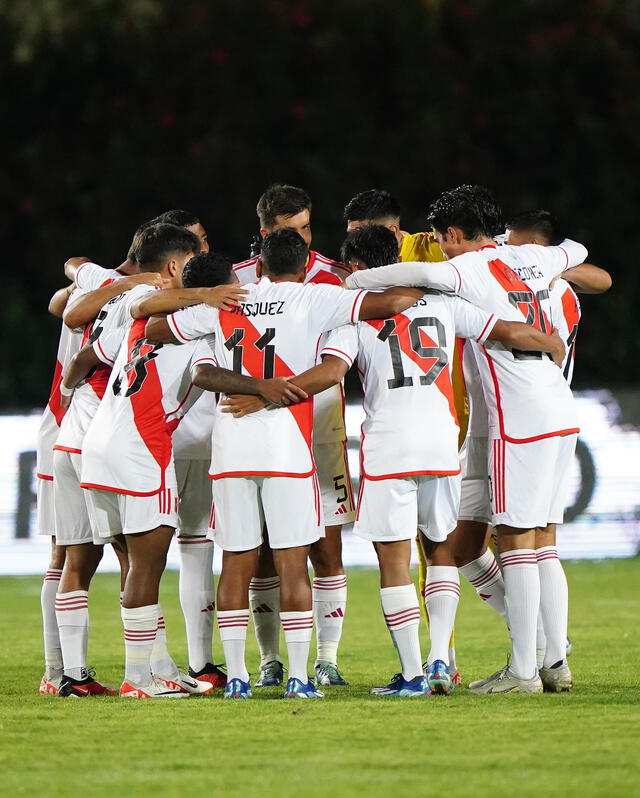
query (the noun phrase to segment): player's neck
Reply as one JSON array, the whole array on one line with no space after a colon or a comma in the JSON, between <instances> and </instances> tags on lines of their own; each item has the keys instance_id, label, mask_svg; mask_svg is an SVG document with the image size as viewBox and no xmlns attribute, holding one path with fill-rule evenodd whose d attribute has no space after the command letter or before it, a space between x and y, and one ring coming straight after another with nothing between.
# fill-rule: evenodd
<instances>
[{"instance_id":1,"label":"player's neck","mask_svg":"<svg viewBox=\"0 0 640 798\"><path fill-rule=\"evenodd\" d=\"M460 254L477 251L487 246L495 246L495 242L491 237L483 236L483 237L472 239L463 239L460 243Z\"/></svg>"}]
</instances>

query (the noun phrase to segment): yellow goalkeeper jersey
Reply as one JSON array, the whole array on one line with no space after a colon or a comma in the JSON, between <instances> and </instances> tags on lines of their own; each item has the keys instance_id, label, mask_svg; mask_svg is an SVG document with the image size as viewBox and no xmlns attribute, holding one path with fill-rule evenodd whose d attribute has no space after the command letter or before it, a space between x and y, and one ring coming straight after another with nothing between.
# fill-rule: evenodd
<instances>
[{"instance_id":1,"label":"yellow goalkeeper jersey","mask_svg":"<svg viewBox=\"0 0 640 798\"><path fill-rule=\"evenodd\" d=\"M400 250L400 260L404 262L438 262L446 259L440 247L431 233L424 232L415 234L404 234ZM454 396L454 403L460 427L459 440L459 449L465 440L467 431L469 411L468 402L462 367L462 339L456 339L451 377Z\"/></svg>"}]
</instances>

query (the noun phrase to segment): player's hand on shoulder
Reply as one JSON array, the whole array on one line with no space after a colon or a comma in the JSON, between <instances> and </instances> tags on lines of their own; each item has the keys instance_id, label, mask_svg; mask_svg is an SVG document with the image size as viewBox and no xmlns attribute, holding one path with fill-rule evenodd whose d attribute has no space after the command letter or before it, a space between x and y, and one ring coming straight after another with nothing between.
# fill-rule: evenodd
<instances>
[{"instance_id":1,"label":"player's hand on shoulder","mask_svg":"<svg viewBox=\"0 0 640 798\"><path fill-rule=\"evenodd\" d=\"M163 279L159 273L155 272L144 272L134 275L130 275L123 278L120 283L123 290L128 290L138 285L163 286Z\"/></svg>"},{"instance_id":2,"label":"player's hand on shoulder","mask_svg":"<svg viewBox=\"0 0 640 798\"><path fill-rule=\"evenodd\" d=\"M241 300L249 293L239 284L227 284L214 287L201 289L204 304L223 310L230 310L239 305Z\"/></svg>"},{"instance_id":3,"label":"player's hand on shoulder","mask_svg":"<svg viewBox=\"0 0 640 798\"><path fill-rule=\"evenodd\" d=\"M260 393L268 402L277 405L287 405L308 399L308 396L304 390L289 382L288 378L282 377L277 378L260 380Z\"/></svg>"},{"instance_id":4,"label":"player's hand on shoulder","mask_svg":"<svg viewBox=\"0 0 640 798\"><path fill-rule=\"evenodd\" d=\"M263 409L267 406L268 401L260 396L241 394L232 394L226 396L220 403L223 413L231 413L236 419Z\"/></svg>"}]
</instances>

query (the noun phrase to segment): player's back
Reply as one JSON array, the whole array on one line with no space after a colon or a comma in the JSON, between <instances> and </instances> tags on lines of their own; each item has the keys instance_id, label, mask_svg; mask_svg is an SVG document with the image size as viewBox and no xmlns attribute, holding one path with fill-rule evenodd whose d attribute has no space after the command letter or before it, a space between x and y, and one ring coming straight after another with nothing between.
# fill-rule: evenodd
<instances>
[{"instance_id":1,"label":"player's back","mask_svg":"<svg viewBox=\"0 0 640 798\"><path fill-rule=\"evenodd\" d=\"M317 283L340 284L348 275L351 271L343 264L329 258L314 250L310 250L304 283ZM234 264L233 269L240 284L252 283L258 280L256 268L260 256L256 255L250 259Z\"/></svg>"},{"instance_id":2,"label":"player's back","mask_svg":"<svg viewBox=\"0 0 640 798\"><path fill-rule=\"evenodd\" d=\"M575 342L579 323L581 316L581 309L578 297L568 282L558 278L550 289L551 315L551 322L564 342L566 349L565 356L562 366L563 374L569 385L572 380L575 357Z\"/></svg>"},{"instance_id":3,"label":"player's back","mask_svg":"<svg viewBox=\"0 0 640 798\"><path fill-rule=\"evenodd\" d=\"M492 433L507 440L522 442L577 431L575 406L561 371L546 354L538 352L523 352L508 348L496 341L479 347L476 343L478 368L482 377ZM546 333L552 331L549 283L567 264L566 256L561 247L543 247L535 245L512 246L504 245L499 247L488 247L456 257L450 263L457 273L459 295L505 320L525 322Z\"/></svg>"}]
</instances>

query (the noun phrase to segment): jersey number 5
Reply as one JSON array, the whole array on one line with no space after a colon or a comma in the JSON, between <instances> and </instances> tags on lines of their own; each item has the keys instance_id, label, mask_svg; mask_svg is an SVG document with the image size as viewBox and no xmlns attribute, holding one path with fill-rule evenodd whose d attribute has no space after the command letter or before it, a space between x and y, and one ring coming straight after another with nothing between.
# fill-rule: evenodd
<instances>
[{"instance_id":1,"label":"jersey number 5","mask_svg":"<svg viewBox=\"0 0 640 798\"><path fill-rule=\"evenodd\" d=\"M405 375L402 360L402 351L414 360L416 355L420 359L419 364L426 372L419 377L419 385L428 386L432 384L448 363L448 358L446 350L446 334L445 329L440 320L434 317L420 317L414 319L406 326L398 330L395 318L386 319L377 336L382 341L388 343L390 351L394 377L387 380L388 387L392 389L404 387L409 387L413 385L413 377ZM420 334L422 328L434 328L437 346L424 346ZM421 363L423 359L432 363Z\"/></svg>"}]
</instances>

